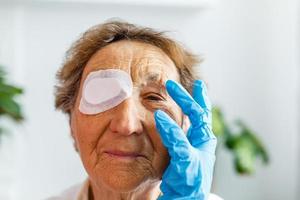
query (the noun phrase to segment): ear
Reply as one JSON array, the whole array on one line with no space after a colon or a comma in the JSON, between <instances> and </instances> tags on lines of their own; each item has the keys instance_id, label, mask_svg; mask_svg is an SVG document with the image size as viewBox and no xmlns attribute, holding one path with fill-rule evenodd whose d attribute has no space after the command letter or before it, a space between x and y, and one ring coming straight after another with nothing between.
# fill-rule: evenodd
<instances>
[{"instance_id":1,"label":"ear","mask_svg":"<svg viewBox=\"0 0 300 200\"><path fill-rule=\"evenodd\" d=\"M183 114L182 121L182 128L185 133L187 133L188 130L191 124L189 119L188 116L184 115Z\"/></svg>"},{"instance_id":2,"label":"ear","mask_svg":"<svg viewBox=\"0 0 300 200\"><path fill-rule=\"evenodd\" d=\"M72 114L69 114L69 125L71 133L71 136L73 141L73 145L77 153L78 151L79 153L78 148L78 147L75 135L74 128L76 125L75 126L73 119L72 121L73 117Z\"/></svg>"}]
</instances>

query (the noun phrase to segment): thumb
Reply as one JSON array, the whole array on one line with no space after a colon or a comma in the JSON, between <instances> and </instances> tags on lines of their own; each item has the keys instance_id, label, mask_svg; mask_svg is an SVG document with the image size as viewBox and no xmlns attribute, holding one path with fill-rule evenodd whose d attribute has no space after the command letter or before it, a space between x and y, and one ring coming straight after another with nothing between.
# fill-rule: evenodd
<instances>
[{"instance_id":1,"label":"thumb","mask_svg":"<svg viewBox=\"0 0 300 200\"><path fill-rule=\"evenodd\" d=\"M154 114L156 125L156 127L161 137L162 141L164 145L168 150L169 153L171 157L171 159L185 159L189 157L190 155L190 150L192 146L190 144L186 136L183 131L173 119L168 115L164 112L160 110L157 110Z\"/></svg>"}]
</instances>

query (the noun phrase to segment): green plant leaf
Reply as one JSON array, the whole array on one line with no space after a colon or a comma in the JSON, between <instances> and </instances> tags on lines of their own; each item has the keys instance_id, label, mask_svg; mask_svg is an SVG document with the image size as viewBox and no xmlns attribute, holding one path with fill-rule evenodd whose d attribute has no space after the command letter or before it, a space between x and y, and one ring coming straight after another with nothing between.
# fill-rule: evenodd
<instances>
[{"instance_id":1,"label":"green plant leaf","mask_svg":"<svg viewBox=\"0 0 300 200\"><path fill-rule=\"evenodd\" d=\"M23 93L23 91L21 88L11 85L7 84L5 78L6 74L0 65L0 115L5 115L11 118L16 121L21 121L23 118L20 105L15 101L14 97Z\"/></svg>"},{"instance_id":2,"label":"green plant leaf","mask_svg":"<svg viewBox=\"0 0 300 200\"><path fill-rule=\"evenodd\" d=\"M23 90L20 88L6 83L6 74L1 66L0 67L0 117L3 116L7 116L17 122L19 122L23 120L23 116L22 114L20 105L16 102L14 98L19 95L23 93ZM4 134L10 135L9 134L9 130L5 129L1 126L0 127L0 142L1 144L1 139Z\"/></svg>"},{"instance_id":3,"label":"green plant leaf","mask_svg":"<svg viewBox=\"0 0 300 200\"><path fill-rule=\"evenodd\" d=\"M250 141L240 136L236 142L234 150L235 162L235 166L237 171L242 174L250 174L254 172L255 154L254 154L252 145Z\"/></svg>"},{"instance_id":4,"label":"green plant leaf","mask_svg":"<svg viewBox=\"0 0 300 200\"><path fill-rule=\"evenodd\" d=\"M219 108L214 106L212 109L212 127L214 134L218 137L222 136L224 133L224 120L221 112Z\"/></svg>"},{"instance_id":5,"label":"green plant leaf","mask_svg":"<svg viewBox=\"0 0 300 200\"><path fill-rule=\"evenodd\" d=\"M4 80L4 78L6 74L4 71L2 66L0 64L0 82L3 82Z\"/></svg>"},{"instance_id":6,"label":"green plant leaf","mask_svg":"<svg viewBox=\"0 0 300 200\"><path fill-rule=\"evenodd\" d=\"M267 164L269 161L269 157L265 148L261 141L258 138L255 133L248 128L243 122L239 120L238 122L237 120L237 124L241 127L242 131L242 135L247 138L247 140L251 141L251 142L253 146L253 151L254 151L256 156L260 157L265 164Z\"/></svg>"},{"instance_id":7,"label":"green plant leaf","mask_svg":"<svg viewBox=\"0 0 300 200\"><path fill-rule=\"evenodd\" d=\"M24 91L20 88L13 86L5 84L0 82L0 94L4 94L12 97L16 95L22 94L23 92Z\"/></svg>"},{"instance_id":8,"label":"green plant leaf","mask_svg":"<svg viewBox=\"0 0 300 200\"><path fill-rule=\"evenodd\" d=\"M242 174L252 174L255 170L255 164L257 159L260 157L265 165L269 162L269 157L267 152L264 146L261 141L257 138L256 134L244 124L241 120L237 121L236 125L239 127L238 131L233 132L229 125L223 116L221 109L215 106L214 105L213 112L213 130L216 135L220 140L218 141L224 142L226 148L232 153L234 160L234 165L237 173Z\"/></svg>"},{"instance_id":9,"label":"green plant leaf","mask_svg":"<svg viewBox=\"0 0 300 200\"><path fill-rule=\"evenodd\" d=\"M5 115L6 115L17 121L19 121L23 119L23 117L21 111L20 105L14 101L15 100L11 98L10 95L7 95L3 93L1 93L0 96L0 114Z\"/></svg>"}]
</instances>

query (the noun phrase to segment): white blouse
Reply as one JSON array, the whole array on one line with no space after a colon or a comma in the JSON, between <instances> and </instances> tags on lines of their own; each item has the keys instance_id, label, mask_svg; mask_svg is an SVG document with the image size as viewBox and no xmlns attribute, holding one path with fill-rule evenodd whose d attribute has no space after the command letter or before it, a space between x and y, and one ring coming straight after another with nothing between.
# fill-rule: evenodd
<instances>
[{"instance_id":1,"label":"white blouse","mask_svg":"<svg viewBox=\"0 0 300 200\"><path fill-rule=\"evenodd\" d=\"M89 182L88 178L87 180L80 184L75 185L69 188L60 194L60 195L48 198L45 200L88 200ZM218 196L214 194L210 193L208 200L224 200Z\"/></svg>"}]
</instances>

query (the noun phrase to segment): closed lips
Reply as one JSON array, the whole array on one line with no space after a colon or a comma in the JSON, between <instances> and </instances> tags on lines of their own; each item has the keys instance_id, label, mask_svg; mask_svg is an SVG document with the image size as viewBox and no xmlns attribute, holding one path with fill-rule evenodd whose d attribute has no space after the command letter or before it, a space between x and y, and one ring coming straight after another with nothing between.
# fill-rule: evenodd
<instances>
[{"instance_id":1,"label":"closed lips","mask_svg":"<svg viewBox=\"0 0 300 200\"><path fill-rule=\"evenodd\" d=\"M108 150L110 151L105 151L103 152L114 156L125 157L130 157L134 158L139 157L145 157L145 156L137 152L128 152L116 150Z\"/></svg>"}]
</instances>

